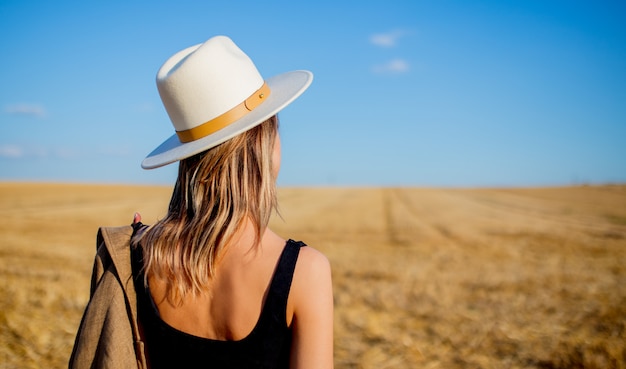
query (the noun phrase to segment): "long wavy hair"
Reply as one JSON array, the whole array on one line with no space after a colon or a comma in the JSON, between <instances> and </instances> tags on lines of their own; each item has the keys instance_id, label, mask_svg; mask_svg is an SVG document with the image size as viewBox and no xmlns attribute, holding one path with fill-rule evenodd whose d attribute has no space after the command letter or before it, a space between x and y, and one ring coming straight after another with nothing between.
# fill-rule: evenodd
<instances>
[{"instance_id":1,"label":"long wavy hair","mask_svg":"<svg viewBox=\"0 0 626 369\"><path fill-rule=\"evenodd\" d=\"M177 180L173 192L166 217L148 228L135 242L143 247L145 276L151 275L166 281L168 299L173 303L179 302L189 293L197 294L207 289L222 255L246 219L250 219L255 228L257 245L273 211L277 208L276 190L272 159L278 128L278 117L274 116L259 125L211 149L180 161Z\"/></svg>"}]
</instances>

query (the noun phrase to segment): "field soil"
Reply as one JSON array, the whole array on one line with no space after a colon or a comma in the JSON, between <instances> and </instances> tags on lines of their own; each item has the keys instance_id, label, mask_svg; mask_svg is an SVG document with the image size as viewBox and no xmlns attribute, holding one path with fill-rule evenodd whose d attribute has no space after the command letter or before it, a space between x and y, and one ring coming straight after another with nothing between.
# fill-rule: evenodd
<instances>
[{"instance_id":1,"label":"field soil","mask_svg":"<svg viewBox=\"0 0 626 369\"><path fill-rule=\"evenodd\" d=\"M300 239L325 253L332 263L335 303L335 368L626 368L626 186L620 185L550 188L500 189L361 188L279 188L280 216L272 218L271 227L285 238ZM145 223L152 223L165 215L171 187L118 186L22 183L0 183L0 368L66 368L82 312L87 303L97 227L130 224L134 211L140 211Z\"/></svg>"}]
</instances>

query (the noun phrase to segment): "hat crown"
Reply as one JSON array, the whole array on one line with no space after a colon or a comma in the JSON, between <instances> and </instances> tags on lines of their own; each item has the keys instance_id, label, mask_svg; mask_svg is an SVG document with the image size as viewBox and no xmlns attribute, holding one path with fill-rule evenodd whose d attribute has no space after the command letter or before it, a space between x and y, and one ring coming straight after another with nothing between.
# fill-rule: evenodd
<instances>
[{"instance_id":1,"label":"hat crown","mask_svg":"<svg viewBox=\"0 0 626 369\"><path fill-rule=\"evenodd\" d=\"M190 47L175 54L166 61L157 73L157 86L162 101L176 131L184 131L198 126L223 114L244 101L263 85L264 81L251 59L229 38L225 36L216 36L202 44Z\"/></svg>"}]
</instances>

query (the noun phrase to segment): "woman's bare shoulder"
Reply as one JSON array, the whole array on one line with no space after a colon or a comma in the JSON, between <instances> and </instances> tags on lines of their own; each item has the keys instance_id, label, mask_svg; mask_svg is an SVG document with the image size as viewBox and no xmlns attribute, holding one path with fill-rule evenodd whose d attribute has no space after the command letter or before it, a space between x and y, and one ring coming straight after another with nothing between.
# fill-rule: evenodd
<instances>
[{"instance_id":1,"label":"woman's bare shoulder","mask_svg":"<svg viewBox=\"0 0 626 369\"><path fill-rule=\"evenodd\" d=\"M331 268L329 259L322 252L311 246L301 247L296 268L297 269L296 273L307 275L312 274L316 275L330 273Z\"/></svg>"},{"instance_id":2,"label":"woman's bare shoulder","mask_svg":"<svg viewBox=\"0 0 626 369\"><path fill-rule=\"evenodd\" d=\"M294 274L292 284L292 292L290 297L292 297L293 308L297 309L298 306L307 305L322 295L332 294L331 269L331 265L329 259L321 251L309 246L301 247Z\"/></svg>"},{"instance_id":3,"label":"woman's bare shoulder","mask_svg":"<svg viewBox=\"0 0 626 369\"><path fill-rule=\"evenodd\" d=\"M289 316L291 320L287 322L292 328L291 368L333 368L333 297L331 271L331 266L328 258L320 251L312 247L302 247L296 266L290 297L291 307L288 302Z\"/></svg>"}]
</instances>

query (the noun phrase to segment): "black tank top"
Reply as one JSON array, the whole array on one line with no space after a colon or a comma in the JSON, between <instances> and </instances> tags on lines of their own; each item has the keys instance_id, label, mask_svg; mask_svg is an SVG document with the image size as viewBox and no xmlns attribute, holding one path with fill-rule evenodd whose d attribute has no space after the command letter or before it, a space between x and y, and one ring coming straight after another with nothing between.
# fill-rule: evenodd
<instances>
[{"instance_id":1,"label":"black tank top","mask_svg":"<svg viewBox=\"0 0 626 369\"><path fill-rule=\"evenodd\" d=\"M151 369L170 368L288 368L291 342L291 330L286 323L286 308L293 275L300 248L305 243L289 240L281 254L272 278L267 296L258 321L249 336L237 341L224 341L204 338L185 333L172 327L161 319L148 290L143 284L143 276L140 272L134 273L138 300L138 308L139 320L143 330L147 358ZM135 256L135 266L141 265L141 254Z\"/></svg>"}]
</instances>

